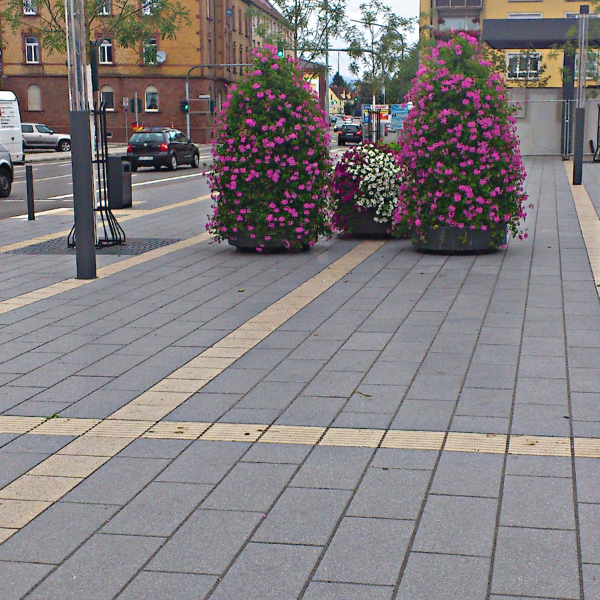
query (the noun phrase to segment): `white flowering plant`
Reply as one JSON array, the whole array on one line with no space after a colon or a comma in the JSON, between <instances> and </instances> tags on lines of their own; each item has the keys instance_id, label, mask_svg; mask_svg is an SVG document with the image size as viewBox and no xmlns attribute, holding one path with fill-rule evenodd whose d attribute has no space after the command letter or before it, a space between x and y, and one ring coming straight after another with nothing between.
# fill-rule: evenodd
<instances>
[{"instance_id":1,"label":"white flowering plant","mask_svg":"<svg viewBox=\"0 0 600 600\"><path fill-rule=\"evenodd\" d=\"M397 151L384 144L370 144L361 144L346 152L336 166L334 173L332 188L332 225L338 231L350 236L356 227L356 214L370 210L374 211L374 221L392 225L393 214L398 204L401 168Z\"/></svg>"}]
</instances>

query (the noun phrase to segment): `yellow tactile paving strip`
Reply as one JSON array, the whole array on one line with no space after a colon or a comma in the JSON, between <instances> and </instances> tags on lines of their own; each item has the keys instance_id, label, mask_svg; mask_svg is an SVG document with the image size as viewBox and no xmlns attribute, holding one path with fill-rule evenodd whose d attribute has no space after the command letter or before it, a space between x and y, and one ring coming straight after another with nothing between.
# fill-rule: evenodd
<instances>
[{"instance_id":1,"label":"yellow tactile paving strip","mask_svg":"<svg viewBox=\"0 0 600 600\"><path fill-rule=\"evenodd\" d=\"M88 280L68 279L0 302L0 315L11 311L85 285L144 263L205 241L210 237L208 231L199 235L165 246L156 249L97 269L97 278Z\"/></svg>"},{"instance_id":2,"label":"yellow tactile paving strip","mask_svg":"<svg viewBox=\"0 0 600 600\"><path fill-rule=\"evenodd\" d=\"M386 241L364 241L315 276L251 319L154 386L102 421L90 419L46 419L27 417L0 417L0 433L6 428L11 433L49 433L79 436L54 456L50 457L0 491L0 538L6 538L30 521L97 469L101 461L56 460L57 455L112 457L138 437L167 437L195 439L254 442L262 437L268 427L259 425L176 423L161 422L164 417L225 370L229 366L379 249ZM314 428L309 428L309 439L314 439Z\"/></svg>"},{"instance_id":3,"label":"yellow tactile paving strip","mask_svg":"<svg viewBox=\"0 0 600 600\"><path fill-rule=\"evenodd\" d=\"M210 193L205 195L184 201L151 209L138 209L130 211L124 211L119 213L118 218L119 223L166 211L194 204L210 198ZM6 253L29 246L59 238L65 237L69 234L70 230L66 230L58 232L36 237L0 247L0 254Z\"/></svg>"},{"instance_id":4,"label":"yellow tactile paving strip","mask_svg":"<svg viewBox=\"0 0 600 600\"><path fill-rule=\"evenodd\" d=\"M598 294L600 295L600 222L597 213L584 185L575 186L572 182L572 162L564 162L579 221L593 274Z\"/></svg>"}]
</instances>

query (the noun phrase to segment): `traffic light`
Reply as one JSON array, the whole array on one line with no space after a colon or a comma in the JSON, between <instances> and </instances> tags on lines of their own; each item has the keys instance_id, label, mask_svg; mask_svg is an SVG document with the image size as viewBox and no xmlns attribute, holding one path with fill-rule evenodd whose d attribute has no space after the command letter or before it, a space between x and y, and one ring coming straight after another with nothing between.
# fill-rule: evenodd
<instances>
[{"instance_id":1,"label":"traffic light","mask_svg":"<svg viewBox=\"0 0 600 600\"><path fill-rule=\"evenodd\" d=\"M188 113L189 111L189 101L187 100L181 100L180 103L180 111L184 113Z\"/></svg>"},{"instance_id":2,"label":"traffic light","mask_svg":"<svg viewBox=\"0 0 600 600\"><path fill-rule=\"evenodd\" d=\"M137 112L136 109L135 98L131 98L129 101L129 109L131 113L142 112L142 100L139 98L137 98Z\"/></svg>"},{"instance_id":3,"label":"traffic light","mask_svg":"<svg viewBox=\"0 0 600 600\"><path fill-rule=\"evenodd\" d=\"M355 94L354 99L355 100L353 100L355 104L357 104L359 99L357 94L356 96Z\"/></svg>"},{"instance_id":4,"label":"traffic light","mask_svg":"<svg viewBox=\"0 0 600 600\"><path fill-rule=\"evenodd\" d=\"M283 57L285 53L284 42L282 41L278 41L278 57L281 58Z\"/></svg>"}]
</instances>

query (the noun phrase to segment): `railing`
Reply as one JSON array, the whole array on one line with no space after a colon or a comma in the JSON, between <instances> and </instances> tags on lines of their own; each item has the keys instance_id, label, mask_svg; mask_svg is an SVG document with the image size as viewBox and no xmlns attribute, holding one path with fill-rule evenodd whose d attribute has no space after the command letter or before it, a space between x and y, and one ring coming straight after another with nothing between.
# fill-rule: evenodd
<instances>
[{"instance_id":1,"label":"railing","mask_svg":"<svg viewBox=\"0 0 600 600\"><path fill-rule=\"evenodd\" d=\"M483 0L434 0L435 8L483 8Z\"/></svg>"}]
</instances>

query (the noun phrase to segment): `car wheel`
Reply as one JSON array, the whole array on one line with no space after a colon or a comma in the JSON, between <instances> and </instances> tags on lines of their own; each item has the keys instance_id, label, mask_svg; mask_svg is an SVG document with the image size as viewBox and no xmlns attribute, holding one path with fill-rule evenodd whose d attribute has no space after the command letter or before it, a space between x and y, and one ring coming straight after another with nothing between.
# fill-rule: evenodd
<instances>
[{"instance_id":1,"label":"car wheel","mask_svg":"<svg viewBox=\"0 0 600 600\"><path fill-rule=\"evenodd\" d=\"M9 196L11 192L12 184L12 178L10 172L3 168L0 172L0 197L4 198Z\"/></svg>"},{"instance_id":2,"label":"car wheel","mask_svg":"<svg viewBox=\"0 0 600 600\"><path fill-rule=\"evenodd\" d=\"M200 163L199 156L200 155L195 153L192 160L191 167L195 169L198 168L199 168Z\"/></svg>"},{"instance_id":3,"label":"car wheel","mask_svg":"<svg viewBox=\"0 0 600 600\"><path fill-rule=\"evenodd\" d=\"M177 158L175 154L170 155L170 162L168 168L170 171L174 171L177 169L178 165Z\"/></svg>"},{"instance_id":4,"label":"car wheel","mask_svg":"<svg viewBox=\"0 0 600 600\"><path fill-rule=\"evenodd\" d=\"M61 152L67 152L71 150L71 144L70 140L61 140L58 144L57 150Z\"/></svg>"}]
</instances>

